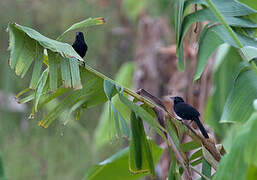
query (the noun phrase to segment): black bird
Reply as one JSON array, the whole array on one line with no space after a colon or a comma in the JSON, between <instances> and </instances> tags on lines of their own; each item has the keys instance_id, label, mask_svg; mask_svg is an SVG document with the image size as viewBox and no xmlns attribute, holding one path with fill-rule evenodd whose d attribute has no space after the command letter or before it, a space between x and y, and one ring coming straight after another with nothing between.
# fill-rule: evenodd
<instances>
[{"instance_id":1,"label":"black bird","mask_svg":"<svg viewBox=\"0 0 257 180\"><path fill-rule=\"evenodd\" d=\"M85 56L88 49L88 47L84 39L84 36L82 32L76 32L76 35L75 40L72 46L75 51L83 58Z\"/></svg>"},{"instance_id":2,"label":"black bird","mask_svg":"<svg viewBox=\"0 0 257 180\"><path fill-rule=\"evenodd\" d=\"M184 102L183 98L179 97L171 97L171 100L172 98L174 102L174 106L173 108L177 116L182 119L186 120L190 120L195 121L199 128L201 132L205 138L209 138L209 137L204 127L200 121L199 118L200 114L195 108L188 104Z\"/></svg>"}]
</instances>

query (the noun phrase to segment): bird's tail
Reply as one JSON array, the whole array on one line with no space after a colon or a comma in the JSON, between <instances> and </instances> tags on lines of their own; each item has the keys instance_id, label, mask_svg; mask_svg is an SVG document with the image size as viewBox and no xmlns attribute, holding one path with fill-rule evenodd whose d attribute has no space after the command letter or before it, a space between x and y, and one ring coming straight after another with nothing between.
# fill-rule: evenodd
<instances>
[{"instance_id":1,"label":"bird's tail","mask_svg":"<svg viewBox=\"0 0 257 180\"><path fill-rule=\"evenodd\" d=\"M198 126L201 132L205 138L209 138L209 137L204 127L198 117L194 118L194 120Z\"/></svg>"}]
</instances>

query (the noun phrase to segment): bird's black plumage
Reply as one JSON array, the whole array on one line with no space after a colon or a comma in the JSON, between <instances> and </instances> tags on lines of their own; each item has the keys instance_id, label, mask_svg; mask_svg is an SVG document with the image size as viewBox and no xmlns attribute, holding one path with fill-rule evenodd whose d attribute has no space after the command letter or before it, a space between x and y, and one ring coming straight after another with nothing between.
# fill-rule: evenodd
<instances>
[{"instance_id":1,"label":"bird's black plumage","mask_svg":"<svg viewBox=\"0 0 257 180\"><path fill-rule=\"evenodd\" d=\"M182 119L186 120L190 120L195 121L204 137L206 138L210 138L209 137L204 127L200 121L199 119L200 113L194 108L188 104L184 102L183 98L179 97L172 97L172 98L174 102L174 106L173 108L177 116L181 118Z\"/></svg>"},{"instance_id":2,"label":"bird's black plumage","mask_svg":"<svg viewBox=\"0 0 257 180\"><path fill-rule=\"evenodd\" d=\"M75 40L72 46L75 51L83 58L85 56L88 49L88 47L85 41L84 36L82 32L76 32L76 35Z\"/></svg>"}]
</instances>

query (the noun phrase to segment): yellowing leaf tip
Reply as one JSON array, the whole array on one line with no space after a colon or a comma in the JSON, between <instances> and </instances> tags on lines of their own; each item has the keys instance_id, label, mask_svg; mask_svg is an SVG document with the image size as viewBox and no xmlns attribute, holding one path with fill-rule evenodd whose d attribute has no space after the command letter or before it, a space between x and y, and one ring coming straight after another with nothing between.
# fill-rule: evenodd
<instances>
[{"instance_id":1,"label":"yellowing leaf tip","mask_svg":"<svg viewBox=\"0 0 257 180\"><path fill-rule=\"evenodd\" d=\"M40 126L44 128L47 128L48 126L43 122L45 121L40 121L39 123L39 127Z\"/></svg>"},{"instance_id":2,"label":"yellowing leaf tip","mask_svg":"<svg viewBox=\"0 0 257 180\"><path fill-rule=\"evenodd\" d=\"M97 24L104 24L105 23L105 19L102 17L98 17L100 18L95 18L100 22Z\"/></svg>"}]
</instances>

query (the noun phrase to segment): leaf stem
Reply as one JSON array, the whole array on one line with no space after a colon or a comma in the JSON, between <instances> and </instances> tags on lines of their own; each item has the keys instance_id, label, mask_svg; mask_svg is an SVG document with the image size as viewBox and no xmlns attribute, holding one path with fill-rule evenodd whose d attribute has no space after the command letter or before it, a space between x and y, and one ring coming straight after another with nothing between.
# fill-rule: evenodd
<instances>
[{"instance_id":1,"label":"leaf stem","mask_svg":"<svg viewBox=\"0 0 257 180\"><path fill-rule=\"evenodd\" d=\"M149 107L153 108L156 106L153 103L141 96L135 92L128 88L125 88L124 86L124 92L140 101L148 105ZM81 64L81 66L88 70L90 72L94 74L104 80L105 79L109 80L109 81L113 82L113 83L121 86L121 85L109 78L101 73L100 73L89 66L90 65L85 64L85 66Z\"/></svg>"},{"instance_id":2,"label":"leaf stem","mask_svg":"<svg viewBox=\"0 0 257 180\"><path fill-rule=\"evenodd\" d=\"M220 160L220 155L216 148L213 148L211 143L208 143L206 139L200 136L191 129L190 130L195 134L189 135L193 138L198 141L200 140L206 149L211 153L214 158L218 161ZM155 106L156 105L152 102L146 99L140 95L133 91L128 88L124 88L124 92L142 102L148 105L149 107L154 108ZM95 70L88 65L81 62L81 66L86 69L90 72L94 74L100 78L104 80L105 79L106 79L114 83L115 84L119 85L119 84L101 73ZM165 109L163 109L169 116L175 120L172 114L170 112ZM165 137L164 139L169 146L170 144L170 143ZM166 131L165 128L164 131ZM188 127L187 125L186 127Z\"/></svg>"}]
</instances>

